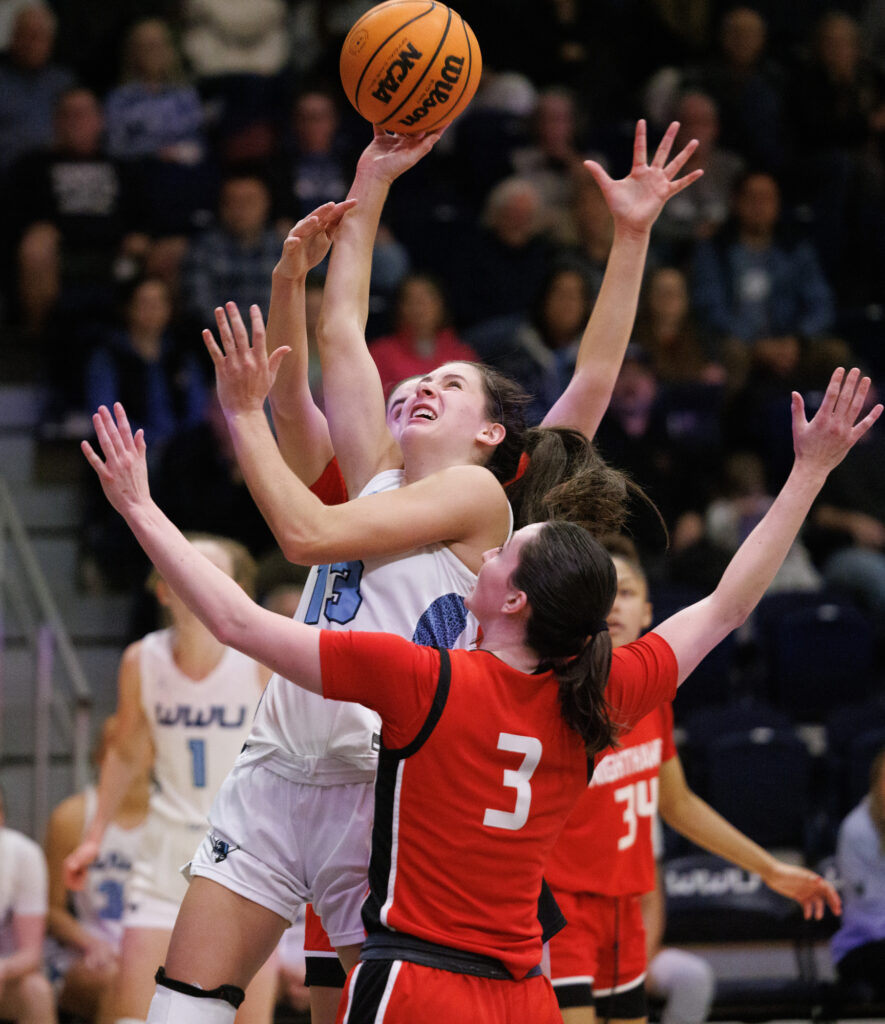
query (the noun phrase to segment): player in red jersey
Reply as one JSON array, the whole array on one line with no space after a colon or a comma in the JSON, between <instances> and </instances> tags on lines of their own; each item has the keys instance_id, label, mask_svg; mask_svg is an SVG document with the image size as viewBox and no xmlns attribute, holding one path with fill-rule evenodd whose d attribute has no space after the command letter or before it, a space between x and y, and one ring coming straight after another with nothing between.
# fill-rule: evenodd
<instances>
[{"instance_id":1,"label":"player in red jersey","mask_svg":"<svg viewBox=\"0 0 885 1024\"><path fill-rule=\"evenodd\" d=\"M526 526L502 547L487 552L468 605L483 628L482 649L449 653L381 634L320 631L260 608L194 548L152 502L148 485L143 431L133 436L121 404L92 418L104 460L84 440L82 448L109 499L172 588L219 639L327 698L362 702L378 711L383 722L369 895L364 916L369 938L348 982L339 1021L384 1020L389 1024L465 1017L488 1022L558 1021L559 1013L550 983L540 974L541 936L535 907L545 861L569 813L586 786L587 760L667 698L717 642L744 620L765 591L829 472L882 413L880 404L858 421L871 382L840 369L834 373L818 413L807 423L801 397L794 392L792 406L795 464L771 509L734 556L714 593L663 622L654 633L613 653L605 621L617 586L611 558L581 528L563 522ZM176 937L196 953L194 982L161 978L148 1021L214 1024L232 1021L243 985L266 954L245 928L223 936L239 955L238 977L220 977L214 945L196 924Z\"/></svg>"},{"instance_id":2,"label":"player in red jersey","mask_svg":"<svg viewBox=\"0 0 885 1024\"><path fill-rule=\"evenodd\" d=\"M619 737L617 749L600 756L590 783L568 819L545 868L545 875L569 924L551 939L549 947L551 976L565 1024L592 1024L598 1016L618 1024L645 1020L646 934L640 907L640 895L654 890L656 880L652 830L657 811L668 824L697 844L761 876L772 889L801 903L807 916L821 916L824 902L838 913L839 896L830 884L812 871L780 861L725 821L717 812L688 788L673 740L672 706L666 702L643 718L634 729ZM652 615L646 579L631 541L614 537L609 545L618 576L618 592L607 620L614 649L635 641L651 625Z\"/></svg>"}]
</instances>

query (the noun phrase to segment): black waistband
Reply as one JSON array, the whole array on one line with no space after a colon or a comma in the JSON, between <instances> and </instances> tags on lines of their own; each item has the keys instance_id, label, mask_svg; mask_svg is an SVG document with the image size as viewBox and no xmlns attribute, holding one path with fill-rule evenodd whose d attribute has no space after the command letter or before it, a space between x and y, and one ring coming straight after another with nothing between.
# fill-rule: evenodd
<instances>
[{"instance_id":1,"label":"black waistband","mask_svg":"<svg viewBox=\"0 0 885 1024\"><path fill-rule=\"evenodd\" d=\"M451 972L498 980L514 980L513 976L499 960L481 954L437 944L406 934L377 932L369 934L362 947L360 955L360 960L401 960ZM542 972L539 964L526 973L527 978L539 976Z\"/></svg>"}]
</instances>

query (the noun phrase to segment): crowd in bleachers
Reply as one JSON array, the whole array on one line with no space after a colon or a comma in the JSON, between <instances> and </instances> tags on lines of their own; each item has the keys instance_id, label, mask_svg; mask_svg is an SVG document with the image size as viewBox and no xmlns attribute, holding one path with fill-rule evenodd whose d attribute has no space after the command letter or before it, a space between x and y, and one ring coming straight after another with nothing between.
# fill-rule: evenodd
<instances>
[{"instance_id":1,"label":"crowd in bleachers","mask_svg":"<svg viewBox=\"0 0 885 1024\"><path fill-rule=\"evenodd\" d=\"M485 69L477 96L428 157L393 188L374 255L368 337L386 385L452 358L482 358L518 379L533 395L532 415L538 422L571 377L581 333L601 282L613 235L609 210L582 160L617 169L628 163L635 119L646 117L653 146L672 118L682 122L676 150L692 137L700 142L684 171L703 167L704 177L669 203L656 226L634 336L596 443L605 457L643 485L665 521L639 506L630 527L649 572L657 619L715 585L728 558L770 505L790 466L789 394L798 388L813 412L834 365L862 365L881 392L885 360L885 4L881 0L727 3L723 0L467 0L458 6L481 41ZM48 394L44 438L81 438L96 405L120 399L149 437L157 501L181 527L237 537L260 559L276 547L237 472L200 335L223 300L267 309L272 271L288 227L323 201L343 199L370 126L348 107L336 76L339 45L366 0L170 0L111 5L59 0L46 6L16 1L2 5L0 29L0 288L4 347L27 351ZM869 764L885 740L885 428L879 423L830 477L801 537L748 630L713 654L675 706L693 786L759 842L794 849L813 865L835 851L837 826L867 790ZM82 577L85 586L138 591L147 569L127 530L95 490L83 525ZM746 771L719 779L717 745L738 746ZM322 266L308 288L309 331L322 293Z\"/></svg>"}]
</instances>

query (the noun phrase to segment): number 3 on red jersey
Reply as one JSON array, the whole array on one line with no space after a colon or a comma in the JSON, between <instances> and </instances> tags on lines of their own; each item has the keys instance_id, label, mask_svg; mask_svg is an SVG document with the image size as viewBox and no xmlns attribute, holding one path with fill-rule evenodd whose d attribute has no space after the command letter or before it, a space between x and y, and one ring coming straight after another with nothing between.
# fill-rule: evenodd
<instances>
[{"instance_id":1,"label":"number 3 on red jersey","mask_svg":"<svg viewBox=\"0 0 885 1024\"><path fill-rule=\"evenodd\" d=\"M537 738L501 732L498 738L497 749L525 755L519 769L503 769L503 787L516 789L516 803L513 811L505 811L489 808L485 809L483 823L487 826L516 831L521 829L528 819L532 793L530 784L530 780L540 760L542 753L542 744Z\"/></svg>"}]
</instances>

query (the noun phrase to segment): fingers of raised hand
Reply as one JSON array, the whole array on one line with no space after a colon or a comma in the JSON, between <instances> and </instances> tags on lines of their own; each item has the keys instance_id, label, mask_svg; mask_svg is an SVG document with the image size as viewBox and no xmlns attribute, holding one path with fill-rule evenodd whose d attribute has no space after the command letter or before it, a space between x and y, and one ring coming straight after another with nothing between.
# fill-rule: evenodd
<instances>
[{"instance_id":1,"label":"fingers of raised hand","mask_svg":"<svg viewBox=\"0 0 885 1024\"><path fill-rule=\"evenodd\" d=\"M661 140L650 165L663 168L666 163L675 138L680 126L679 122L674 121L670 124Z\"/></svg>"},{"instance_id":2,"label":"fingers of raised hand","mask_svg":"<svg viewBox=\"0 0 885 1024\"><path fill-rule=\"evenodd\" d=\"M647 128L645 119L641 119L637 121L634 138L633 157L633 166L644 165L647 163Z\"/></svg>"},{"instance_id":3,"label":"fingers of raised hand","mask_svg":"<svg viewBox=\"0 0 885 1024\"><path fill-rule=\"evenodd\" d=\"M245 350L249 349L249 339L248 334L237 305L234 302L230 301L225 304L225 308L233 334L233 342L236 347Z\"/></svg>"},{"instance_id":4,"label":"fingers of raised hand","mask_svg":"<svg viewBox=\"0 0 885 1024\"><path fill-rule=\"evenodd\" d=\"M663 168L663 172L668 179L672 180L694 153L698 146L698 141L693 139L668 163Z\"/></svg>"}]
</instances>

